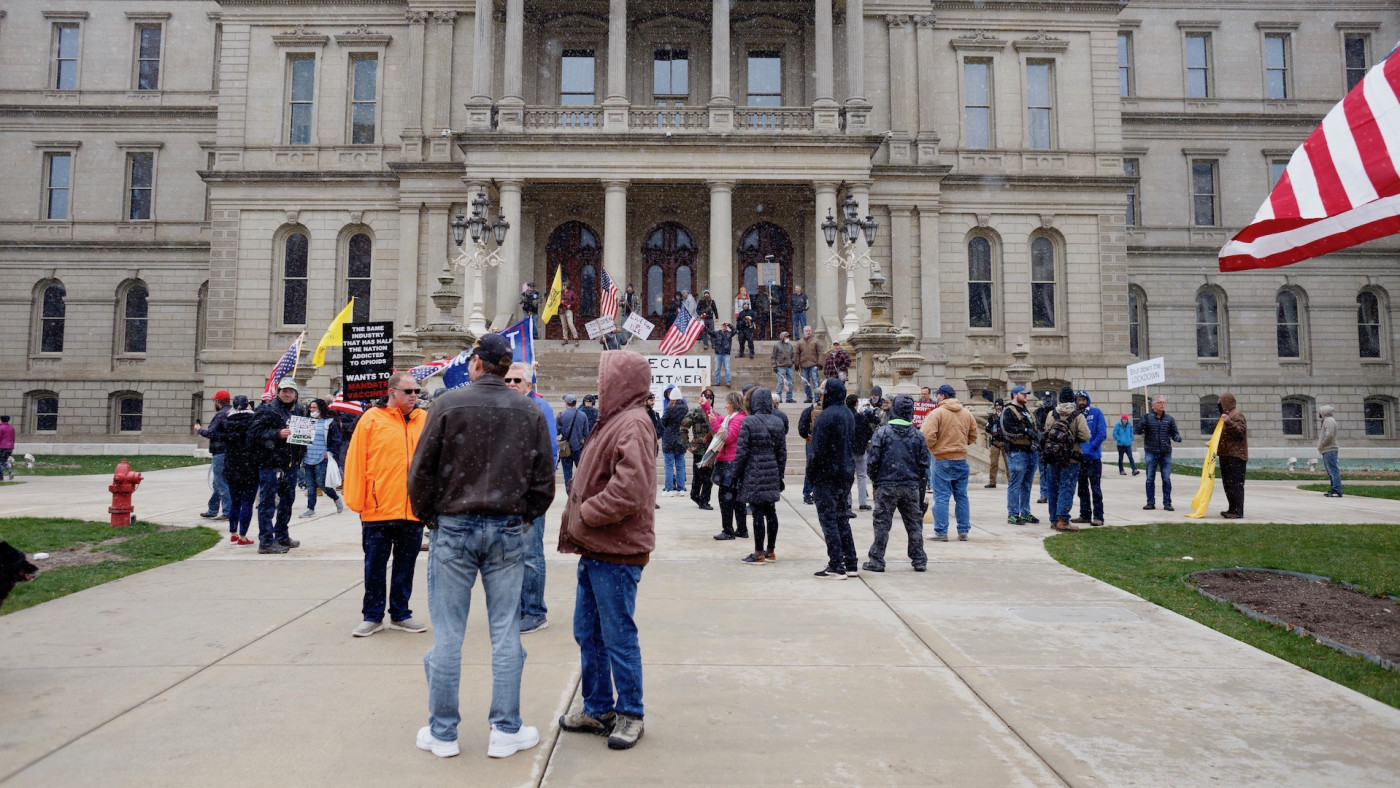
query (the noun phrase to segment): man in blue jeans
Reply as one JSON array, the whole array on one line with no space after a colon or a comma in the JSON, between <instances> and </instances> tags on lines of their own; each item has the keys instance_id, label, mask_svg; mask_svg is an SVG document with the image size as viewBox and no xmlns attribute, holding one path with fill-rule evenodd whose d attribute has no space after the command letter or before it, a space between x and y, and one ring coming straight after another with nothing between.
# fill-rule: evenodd
<instances>
[{"instance_id":1,"label":"man in blue jeans","mask_svg":"<svg viewBox=\"0 0 1400 788\"><path fill-rule=\"evenodd\" d=\"M513 358L510 343L498 334L485 334L468 359L468 375L473 385L454 389L436 399L424 426L409 475L408 494L415 516L432 527L427 572L430 616L434 626L434 643L423 659L428 687L429 722L417 732L416 746L444 758L458 755L459 689L463 642L475 579L480 576L485 593L492 650L492 692L488 757L505 757L538 744L538 729L522 724L519 707L521 675L526 654L520 643L520 611L527 525L545 512L554 498L553 449L551 435L541 409L506 386L504 379Z\"/></svg>"},{"instance_id":2,"label":"man in blue jeans","mask_svg":"<svg viewBox=\"0 0 1400 788\"><path fill-rule=\"evenodd\" d=\"M1077 407L1074 391L1067 385L1060 390L1057 407L1047 416L1042 448L1048 477L1049 495L1048 503L1053 528L1058 531L1077 531L1079 527L1070 521L1069 512L1077 486L1082 460L1082 444L1090 440L1091 434L1084 415ZM1059 440L1060 432L1054 428L1059 421L1069 425L1063 443Z\"/></svg>"},{"instance_id":3,"label":"man in blue jeans","mask_svg":"<svg viewBox=\"0 0 1400 788\"><path fill-rule=\"evenodd\" d=\"M216 432L231 411L230 395L227 391L219 390L212 399L217 411L207 427L196 426L199 435L209 440L208 449L212 457L211 472L213 492L206 506L206 510L200 513L201 518L227 520L231 514L232 499L230 490L223 473L226 448L223 440L219 438Z\"/></svg>"},{"instance_id":4,"label":"man in blue jeans","mask_svg":"<svg viewBox=\"0 0 1400 788\"><path fill-rule=\"evenodd\" d=\"M955 397L955 388L944 383L936 392L938 407L924 419L921 430L930 452L934 456L933 488L934 492L933 513L935 534L932 541L948 542L948 511L949 497L953 498L956 508L958 541L967 541L970 533L970 514L967 487L970 470L966 459L967 447L975 442L978 432L976 419Z\"/></svg>"},{"instance_id":5,"label":"man in blue jeans","mask_svg":"<svg viewBox=\"0 0 1400 788\"><path fill-rule=\"evenodd\" d=\"M1035 450L1036 434L1033 417L1026 407L1028 390L1024 387L1016 384L1010 391L1011 403L1004 408L1001 417L1001 429L1006 446L1005 450L1009 473L1007 496L1008 524L1019 525L1040 522L1030 512L1030 492L1039 456Z\"/></svg>"},{"instance_id":6,"label":"man in blue jeans","mask_svg":"<svg viewBox=\"0 0 1400 788\"><path fill-rule=\"evenodd\" d=\"M545 515L541 514L533 523L527 533L520 615L522 635L542 631L548 627L547 607L544 601L546 574L543 540L545 527ZM509 387L532 400L543 411L552 440L554 464L558 463L557 423L552 409L544 398L534 391L534 371L530 366L520 362L512 363L505 380Z\"/></svg>"},{"instance_id":7,"label":"man in blue jeans","mask_svg":"<svg viewBox=\"0 0 1400 788\"><path fill-rule=\"evenodd\" d=\"M1161 472L1164 510L1173 511L1171 478L1172 468L1172 442L1180 443L1182 439L1173 416L1166 413L1165 397L1159 396L1154 399L1151 410L1140 419L1135 428L1135 433L1144 436L1146 475L1146 504L1144 510L1156 509L1155 476Z\"/></svg>"},{"instance_id":8,"label":"man in blue jeans","mask_svg":"<svg viewBox=\"0 0 1400 788\"><path fill-rule=\"evenodd\" d=\"M560 457L560 463L563 469L566 493L572 488L573 470L579 461L584 447L590 436L590 423L586 415L577 408L577 398L575 394L567 393L562 397L566 407L557 419L557 446L569 445L568 456Z\"/></svg>"},{"instance_id":9,"label":"man in blue jeans","mask_svg":"<svg viewBox=\"0 0 1400 788\"><path fill-rule=\"evenodd\" d=\"M306 410L298 404L299 387L294 380L289 377L280 381L275 399L258 407L249 428L249 439L257 442L263 450L259 473L257 510L259 529L258 538L260 554L284 554L300 545L299 540L290 539L288 528L295 497L297 479L306 447L289 443L290 431L288 424L292 416L306 416Z\"/></svg>"}]
</instances>

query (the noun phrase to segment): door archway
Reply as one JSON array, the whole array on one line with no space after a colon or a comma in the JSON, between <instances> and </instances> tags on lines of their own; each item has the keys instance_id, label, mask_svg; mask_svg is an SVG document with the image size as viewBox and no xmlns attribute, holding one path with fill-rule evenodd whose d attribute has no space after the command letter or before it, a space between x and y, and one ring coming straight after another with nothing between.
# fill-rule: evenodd
<instances>
[{"instance_id":1,"label":"door archway","mask_svg":"<svg viewBox=\"0 0 1400 788\"><path fill-rule=\"evenodd\" d=\"M770 291L771 321L764 315L759 315L760 328L759 338L772 339L779 331L790 330L791 320L788 312L789 296L792 286L793 247L789 236L781 227L770 222L759 222L746 229L741 235L736 257L737 281L745 287L752 299L761 286ZM761 280L761 266L770 254L778 268L779 276L775 286Z\"/></svg>"},{"instance_id":2,"label":"door archway","mask_svg":"<svg viewBox=\"0 0 1400 788\"><path fill-rule=\"evenodd\" d=\"M680 223L668 221L658 224L646 234L642 247L642 253L646 300L644 311L648 319L664 315L666 304L673 295L683 290L695 291L697 249L692 233Z\"/></svg>"},{"instance_id":3,"label":"door archway","mask_svg":"<svg viewBox=\"0 0 1400 788\"><path fill-rule=\"evenodd\" d=\"M563 278L579 296L579 306L574 317L580 333L584 333L583 324L597 318L602 250L599 234L583 221L569 221L560 225L551 233L546 247L547 265L547 280L536 285L542 294L541 308L551 286L556 269L563 267ZM545 339L563 339L562 324L552 319L545 329Z\"/></svg>"}]
</instances>

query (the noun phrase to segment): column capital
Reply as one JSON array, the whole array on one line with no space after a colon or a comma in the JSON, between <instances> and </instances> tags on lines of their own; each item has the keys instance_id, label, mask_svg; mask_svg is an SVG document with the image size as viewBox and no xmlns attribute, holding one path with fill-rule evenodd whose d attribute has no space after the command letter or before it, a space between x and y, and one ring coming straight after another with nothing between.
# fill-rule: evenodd
<instances>
[{"instance_id":1,"label":"column capital","mask_svg":"<svg viewBox=\"0 0 1400 788\"><path fill-rule=\"evenodd\" d=\"M523 189L524 179L509 179L497 181L497 187L499 191L504 191L508 190L515 191L519 191Z\"/></svg>"},{"instance_id":2,"label":"column capital","mask_svg":"<svg viewBox=\"0 0 1400 788\"><path fill-rule=\"evenodd\" d=\"M412 24L426 24L432 12L425 10L411 8L406 10L404 14L406 21Z\"/></svg>"},{"instance_id":3,"label":"column capital","mask_svg":"<svg viewBox=\"0 0 1400 788\"><path fill-rule=\"evenodd\" d=\"M832 194L834 195L840 185L838 182L830 181L818 181L813 184L816 192L820 194L825 193Z\"/></svg>"},{"instance_id":4,"label":"column capital","mask_svg":"<svg viewBox=\"0 0 1400 788\"><path fill-rule=\"evenodd\" d=\"M630 184L630 180L624 179L609 179L601 181L606 191L613 192L621 191L625 192L628 188Z\"/></svg>"},{"instance_id":5,"label":"column capital","mask_svg":"<svg viewBox=\"0 0 1400 788\"><path fill-rule=\"evenodd\" d=\"M706 180L711 192L712 193L728 191L732 191L736 184L736 180Z\"/></svg>"}]
</instances>

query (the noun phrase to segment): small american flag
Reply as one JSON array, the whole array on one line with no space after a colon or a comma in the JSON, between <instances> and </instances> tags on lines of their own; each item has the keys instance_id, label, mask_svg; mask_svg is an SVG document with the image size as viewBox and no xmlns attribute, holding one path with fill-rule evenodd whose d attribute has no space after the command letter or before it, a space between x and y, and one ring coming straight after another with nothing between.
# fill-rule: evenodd
<instances>
[{"instance_id":1,"label":"small american flag","mask_svg":"<svg viewBox=\"0 0 1400 788\"><path fill-rule=\"evenodd\" d=\"M437 373L453 361L453 359L441 359L411 368L407 370L413 377L419 383Z\"/></svg>"},{"instance_id":2,"label":"small american flag","mask_svg":"<svg viewBox=\"0 0 1400 788\"><path fill-rule=\"evenodd\" d=\"M328 407L331 410L345 413L358 414L363 414L363 407L359 402L353 401L345 400L343 396L343 389L337 391Z\"/></svg>"},{"instance_id":3,"label":"small american flag","mask_svg":"<svg viewBox=\"0 0 1400 788\"><path fill-rule=\"evenodd\" d=\"M271 401L276 395L280 382L296 368L301 346L305 336L304 331L291 345L275 365L268 378L263 396L263 401Z\"/></svg>"},{"instance_id":4,"label":"small american flag","mask_svg":"<svg viewBox=\"0 0 1400 788\"><path fill-rule=\"evenodd\" d=\"M659 351L665 355L678 355L686 353L697 341L704 327L703 321L694 319L685 307L681 305L674 323L660 342Z\"/></svg>"},{"instance_id":5,"label":"small american flag","mask_svg":"<svg viewBox=\"0 0 1400 788\"><path fill-rule=\"evenodd\" d=\"M619 292L605 268L601 274L600 289L600 306L599 317L605 316L616 319L619 297Z\"/></svg>"}]
</instances>

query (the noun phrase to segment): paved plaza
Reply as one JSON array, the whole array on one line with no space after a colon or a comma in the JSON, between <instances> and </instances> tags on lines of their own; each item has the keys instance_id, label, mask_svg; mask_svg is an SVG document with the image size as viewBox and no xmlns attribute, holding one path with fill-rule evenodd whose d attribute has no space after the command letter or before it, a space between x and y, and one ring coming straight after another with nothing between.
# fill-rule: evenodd
<instances>
[{"instance_id":1,"label":"paved plaza","mask_svg":"<svg viewBox=\"0 0 1400 788\"><path fill-rule=\"evenodd\" d=\"M635 749L616 753L599 737L560 733L555 720L578 701L578 653L571 634L575 559L553 552L564 491L547 518L549 629L526 637L522 717L541 731L540 746L501 761L485 757L491 657L481 607L474 609L463 659L461 757L441 760L413 747L414 732L427 720L422 658L432 636L387 630L364 640L349 637L360 616L362 565L358 521L350 512L291 522L302 547L283 557L221 543L200 555L0 618L0 782L7 786L683 785L1216 786L1400 786L1400 712L1052 561L1041 544L1049 529L1005 525L1003 489L972 488L972 540L929 544L929 572L912 573L897 526L887 572L834 583L811 578L826 557L813 507L802 505L790 476L773 566L741 565L750 543L712 541L720 519L683 498L659 498L656 550L639 589L638 616L645 667L646 735ZM1400 522L1397 502L1353 497L1333 501L1283 482L1249 482L1245 522ZM106 477L51 477L0 488L0 515L106 518ZM207 496L207 466L149 473L135 498L139 518L193 526ZM1105 470L1108 525L1161 521L1171 513L1142 511L1141 479ZM426 620L425 572L420 562L413 607ZM854 525L862 557L871 537L869 512ZM1177 476L1178 518L1197 485Z\"/></svg>"}]
</instances>

